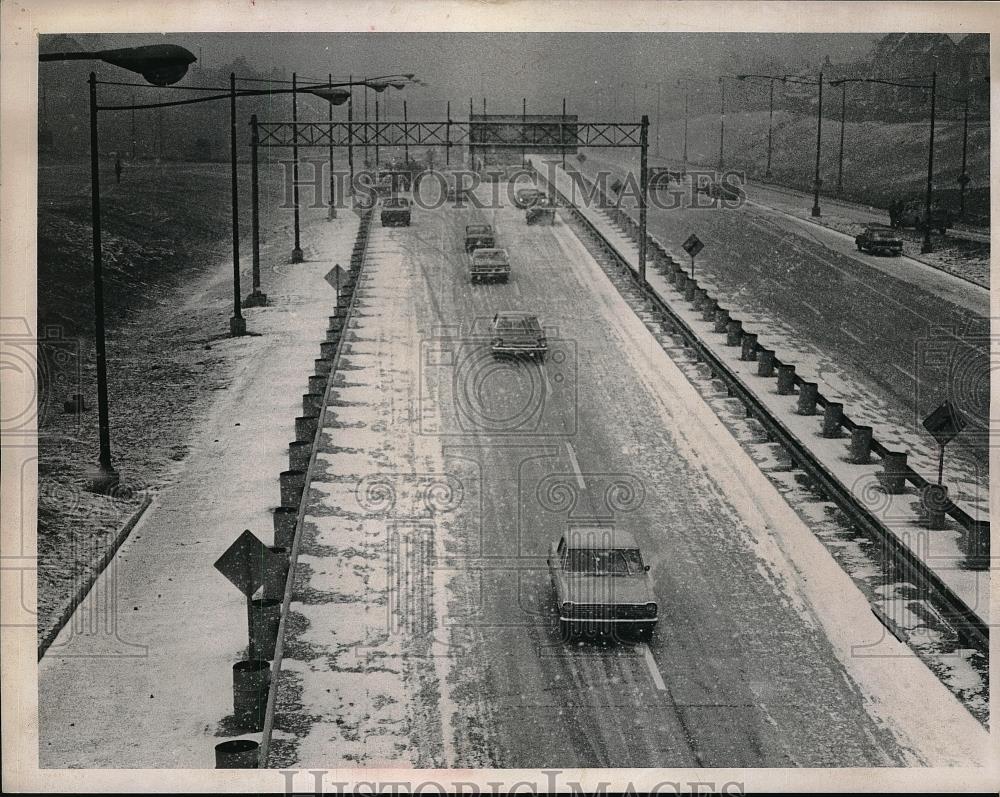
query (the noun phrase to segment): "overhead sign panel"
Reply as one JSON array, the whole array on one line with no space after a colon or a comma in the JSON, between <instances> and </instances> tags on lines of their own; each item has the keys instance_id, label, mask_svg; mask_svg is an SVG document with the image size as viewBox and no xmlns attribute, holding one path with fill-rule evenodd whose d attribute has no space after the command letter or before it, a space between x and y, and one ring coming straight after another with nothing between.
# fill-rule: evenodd
<instances>
[{"instance_id":1,"label":"overhead sign panel","mask_svg":"<svg viewBox=\"0 0 1000 797\"><path fill-rule=\"evenodd\" d=\"M469 121L469 145L479 150L510 149L522 150L526 153L549 154L575 154L578 143L577 126L578 117L574 115L544 114L472 114Z\"/></svg>"}]
</instances>

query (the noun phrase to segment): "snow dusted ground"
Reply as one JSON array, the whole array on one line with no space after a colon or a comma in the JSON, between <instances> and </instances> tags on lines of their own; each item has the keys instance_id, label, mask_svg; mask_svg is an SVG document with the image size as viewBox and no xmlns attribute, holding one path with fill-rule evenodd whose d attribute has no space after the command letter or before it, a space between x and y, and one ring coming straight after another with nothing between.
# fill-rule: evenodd
<instances>
[{"instance_id":1,"label":"snow dusted ground","mask_svg":"<svg viewBox=\"0 0 1000 797\"><path fill-rule=\"evenodd\" d=\"M174 768L213 768L215 743L239 735L232 721L232 665L247 656L246 600L212 565L245 528L269 545L272 541L271 509L279 503L278 473L288 468L287 445L295 437L294 426L336 295L322 277L336 261L347 263L359 220L353 213L344 213L334 222L317 221L303 228L307 263L265 265L270 306L246 311L252 336L223 339L215 344L233 364L233 379L220 391L185 443L189 453L39 664L39 759L41 767Z\"/></svg>"}]
</instances>

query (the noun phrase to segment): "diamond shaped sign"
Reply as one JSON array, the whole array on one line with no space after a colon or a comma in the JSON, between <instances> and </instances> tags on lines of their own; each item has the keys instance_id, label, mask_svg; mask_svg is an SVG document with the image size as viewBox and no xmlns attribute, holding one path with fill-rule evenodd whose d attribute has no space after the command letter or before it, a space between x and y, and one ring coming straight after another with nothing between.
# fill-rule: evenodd
<instances>
[{"instance_id":1,"label":"diamond shaped sign","mask_svg":"<svg viewBox=\"0 0 1000 797\"><path fill-rule=\"evenodd\" d=\"M272 552L254 535L249 530L245 530L215 563L214 567L249 598L264 584L265 573L283 565L281 558Z\"/></svg>"},{"instance_id":2,"label":"diamond shaped sign","mask_svg":"<svg viewBox=\"0 0 1000 797\"><path fill-rule=\"evenodd\" d=\"M966 421L962 412L949 401L945 401L942 405L935 410L924 419L923 426L937 441L939 445L944 446L960 433L966 427Z\"/></svg>"},{"instance_id":3,"label":"diamond shaped sign","mask_svg":"<svg viewBox=\"0 0 1000 797\"><path fill-rule=\"evenodd\" d=\"M691 234L682 245L682 248L692 257L696 256L705 246L695 234Z\"/></svg>"},{"instance_id":4,"label":"diamond shaped sign","mask_svg":"<svg viewBox=\"0 0 1000 797\"><path fill-rule=\"evenodd\" d=\"M339 292L341 284L346 280L347 272L337 263L324 277L325 281L326 281Z\"/></svg>"}]
</instances>

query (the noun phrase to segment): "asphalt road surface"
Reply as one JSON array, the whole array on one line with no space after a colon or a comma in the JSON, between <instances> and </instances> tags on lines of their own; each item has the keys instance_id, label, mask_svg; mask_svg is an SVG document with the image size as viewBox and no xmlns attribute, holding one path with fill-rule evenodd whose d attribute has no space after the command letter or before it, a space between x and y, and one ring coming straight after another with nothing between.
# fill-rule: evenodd
<instances>
[{"instance_id":1,"label":"asphalt road surface","mask_svg":"<svg viewBox=\"0 0 1000 797\"><path fill-rule=\"evenodd\" d=\"M377 352L367 363L385 389L353 390L412 418L409 434L440 446L453 507L435 521L436 585L437 624L439 689L411 689L409 701L441 703L445 754L433 763L454 767L875 766L922 762L953 755L940 749L942 728L979 727L916 659L853 662L831 638L810 581L833 580L845 637L860 644L876 625L858 596L819 544L797 560L784 546L809 546L811 536L708 409L560 219L555 226L525 226L523 210L445 208L415 211L412 228L374 229L371 247L375 284L361 292L363 318L351 349ZM658 631L649 643L561 642L546 557L550 543L570 526L626 529L637 539L651 572L661 613ZM527 361L495 361L489 353L487 324L502 309L534 311L548 331L550 352L543 366ZM463 244L464 224L491 220L512 259L510 283L470 284ZM327 722L301 764L339 766L335 712L303 701L283 708L282 729ZM904 671L919 682L930 710L941 709L942 723L928 730L934 740L908 736L923 721L880 716L913 705L910 696L884 689ZM298 672L322 671L327 660L315 643L345 633L322 625L347 606L311 606L310 629L289 643L312 657L292 665ZM407 355L386 344L411 325L420 332ZM403 427L374 423L394 439L379 450L407 450ZM858 672L875 673L882 686L859 685ZM405 274L416 277L401 288L384 283ZM394 463L405 477L414 463ZM382 670L417 670L415 662ZM386 730L352 731L353 739ZM378 309L390 294L397 307ZM311 559L308 573L326 567Z\"/></svg>"},{"instance_id":2,"label":"asphalt road surface","mask_svg":"<svg viewBox=\"0 0 1000 797\"><path fill-rule=\"evenodd\" d=\"M651 235L676 247L693 232L706 244L695 265L699 274L716 285L717 293L742 310L773 319L787 329L790 344L800 343L815 351L837 371L855 380L888 422L923 433L918 422L947 398L963 409L970 426L949 448L949 462L963 464L965 476L987 487L990 365L989 296L983 289L909 259L880 257L858 253L850 236L797 220L752 202L737 208L693 208L688 194L674 207L650 207L647 221ZM591 175L602 165L621 171L606 153L598 153L579 166Z\"/></svg>"}]
</instances>

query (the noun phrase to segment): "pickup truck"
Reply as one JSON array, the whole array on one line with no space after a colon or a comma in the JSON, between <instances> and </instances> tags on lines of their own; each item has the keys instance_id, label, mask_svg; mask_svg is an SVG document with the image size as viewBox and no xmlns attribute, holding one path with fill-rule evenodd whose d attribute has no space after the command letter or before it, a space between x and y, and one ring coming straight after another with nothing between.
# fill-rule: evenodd
<instances>
[{"instance_id":1,"label":"pickup truck","mask_svg":"<svg viewBox=\"0 0 1000 797\"><path fill-rule=\"evenodd\" d=\"M383 200L380 218L382 227L393 226L409 226L411 222L411 207L408 199L401 197L390 197Z\"/></svg>"},{"instance_id":2,"label":"pickup truck","mask_svg":"<svg viewBox=\"0 0 1000 797\"><path fill-rule=\"evenodd\" d=\"M474 224L472 225L467 225L465 231L465 248L466 252L471 252L478 248L494 248L496 243L493 228L488 224Z\"/></svg>"},{"instance_id":3,"label":"pickup truck","mask_svg":"<svg viewBox=\"0 0 1000 797\"><path fill-rule=\"evenodd\" d=\"M551 199L543 194L536 198L535 202L526 209L526 221L527 225L546 223L550 225L554 223L555 217L555 206Z\"/></svg>"},{"instance_id":4,"label":"pickup truck","mask_svg":"<svg viewBox=\"0 0 1000 797\"><path fill-rule=\"evenodd\" d=\"M473 283L488 280L501 280L505 282L509 280L510 270L509 256L507 250L502 248L477 248L470 255L470 278Z\"/></svg>"},{"instance_id":5,"label":"pickup truck","mask_svg":"<svg viewBox=\"0 0 1000 797\"><path fill-rule=\"evenodd\" d=\"M539 362L543 361L548 348L545 334L536 316L528 313L515 311L496 312L491 324L491 349L494 356L527 354L538 358Z\"/></svg>"},{"instance_id":6,"label":"pickup truck","mask_svg":"<svg viewBox=\"0 0 1000 797\"><path fill-rule=\"evenodd\" d=\"M550 546L548 564L556 596L562 640L569 641L581 634L612 635L619 639L633 634L644 640L651 637L658 620L658 606L649 573L649 566L644 563L638 546L630 534L620 529L578 527L569 529L558 541Z\"/></svg>"},{"instance_id":7,"label":"pickup truck","mask_svg":"<svg viewBox=\"0 0 1000 797\"><path fill-rule=\"evenodd\" d=\"M865 251L875 254L882 252L893 255L901 255L903 250L903 242L901 237L891 228L879 225L867 225L860 235L855 236L857 251Z\"/></svg>"}]
</instances>

